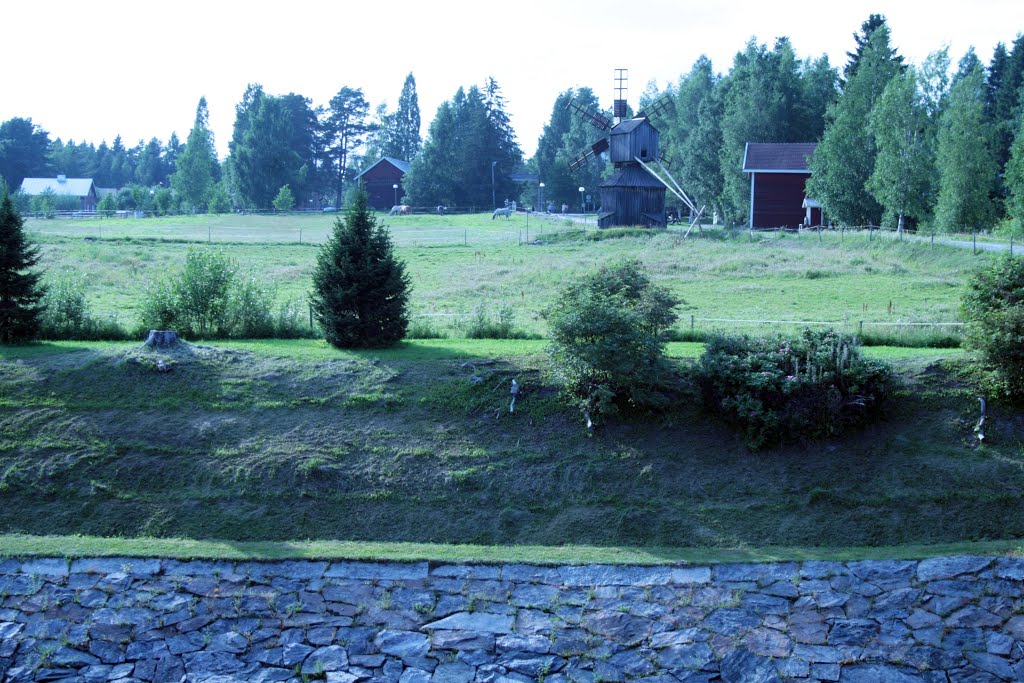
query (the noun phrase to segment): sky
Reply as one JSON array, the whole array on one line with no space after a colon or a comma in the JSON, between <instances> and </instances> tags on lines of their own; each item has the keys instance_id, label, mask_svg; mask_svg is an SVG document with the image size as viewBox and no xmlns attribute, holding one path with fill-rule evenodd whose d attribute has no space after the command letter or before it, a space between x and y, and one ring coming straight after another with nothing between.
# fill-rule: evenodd
<instances>
[{"instance_id":1,"label":"sky","mask_svg":"<svg viewBox=\"0 0 1024 683\"><path fill-rule=\"evenodd\" d=\"M687 72L702 53L709 57L718 73L728 72L734 55L752 38L771 46L777 37L788 36L801 60L827 54L833 66L842 66L854 45L852 35L872 12L887 16L894 45L909 63L919 63L930 53L948 44L953 66L972 44L986 65L997 42L1009 45L1024 28L1024 0L898 0L867 2L720 0L700 3L687 0L524 0L500 3L483 0L372 0L367 2L298 0L283 3L177 0L171 4L140 0L53 1L4 3L0 61L5 67L0 94L0 118L29 117L56 138L99 143L120 134L128 147L154 136L165 142L173 130L184 143L192 126L199 97L206 96L218 154L226 156L237 104L249 83L260 83L270 94L298 93L323 106L344 86L362 89L372 108L384 101L393 110L408 72L416 77L424 138L438 106L462 86L480 85L491 75L501 86L518 140L527 157L532 155L557 94L571 87L590 86L610 108L615 68L629 68L629 100L633 107L651 79L661 90Z\"/></svg>"}]
</instances>

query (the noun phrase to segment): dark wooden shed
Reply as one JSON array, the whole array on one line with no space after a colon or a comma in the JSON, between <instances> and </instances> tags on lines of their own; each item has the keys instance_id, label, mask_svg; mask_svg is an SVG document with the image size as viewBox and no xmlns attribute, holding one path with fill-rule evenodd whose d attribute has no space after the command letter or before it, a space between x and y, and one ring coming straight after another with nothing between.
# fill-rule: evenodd
<instances>
[{"instance_id":1,"label":"dark wooden shed","mask_svg":"<svg viewBox=\"0 0 1024 683\"><path fill-rule=\"evenodd\" d=\"M745 149L742 172L750 174L751 182L749 224L750 228L796 228L805 222L807 215L805 204L806 196L805 184L811 174L810 161L816 147L816 143L755 143L747 142Z\"/></svg>"},{"instance_id":2,"label":"dark wooden shed","mask_svg":"<svg viewBox=\"0 0 1024 683\"><path fill-rule=\"evenodd\" d=\"M369 197L369 205L376 209L388 209L401 201L404 194L402 181L409 168L409 162L389 157L383 157L357 176L357 181L362 181ZM393 187L397 184L398 188Z\"/></svg>"},{"instance_id":3,"label":"dark wooden shed","mask_svg":"<svg viewBox=\"0 0 1024 683\"><path fill-rule=\"evenodd\" d=\"M598 217L599 228L636 225L665 227L666 223L665 208L666 187L635 163L617 168L614 174L600 184L601 207Z\"/></svg>"}]
</instances>

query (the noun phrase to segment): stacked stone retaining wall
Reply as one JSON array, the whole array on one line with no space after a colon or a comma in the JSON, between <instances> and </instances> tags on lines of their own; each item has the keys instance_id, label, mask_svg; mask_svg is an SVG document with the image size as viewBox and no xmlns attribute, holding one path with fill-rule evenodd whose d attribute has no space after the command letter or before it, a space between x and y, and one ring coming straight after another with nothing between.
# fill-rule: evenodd
<instances>
[{"instance_id":1,"label":"stacked stone retaining wall","mask_svg":"<svg viewBox=\"0 0 1024 683\"><path fill-rule=\"evenodd\" d=\"M955 557L913 561L820 562L641 567L609 566L454 565L346 562L186 562L148 559L0 560L0 677L3 681L136 682L330 681L443 682L743 681L836 681L858 683L886 681L1024 681L1024 559Z\"/></svg>"}]
</instances>

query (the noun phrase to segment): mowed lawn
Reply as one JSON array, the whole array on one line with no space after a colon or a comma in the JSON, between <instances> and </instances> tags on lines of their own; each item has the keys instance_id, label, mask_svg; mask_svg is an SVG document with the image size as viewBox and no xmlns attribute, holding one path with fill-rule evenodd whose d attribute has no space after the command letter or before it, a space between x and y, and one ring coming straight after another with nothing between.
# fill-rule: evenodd
<instances>
[{"instance_id":1,"label":"mowed lawn","mask_svg":"<svg viewBox=\"0 0 1024 683\"><path fill-rule=\"evenodd\" d=\"M343 353L316 341L216 343L173 358L173 371L159 374L138 355L137 344L69 343L0 348L0 533L170 537L243 541L313 539L505 545L743 548L773 546L869 546L1024 538L1024 425L1015 413L991 407L987 442L980 448L972 430L978 412L974 390L956 378L964 353L872 350L896 362L905 381L880 424L840 439L748 452L728 426L699 411L694 393L684 394L670 416L612 423L589 435L578 413L562 404L539 342L425 340L385 352ZM670 346L682 368L700 349L696 344ZM508 412L510 379L524 387L515 413Z\"/></svg>"},{"instance_id":2,"label":"mowed lawn","mask_svg":"<svg viewBox=\"0 0 1024 683\"><path fill-rule=\"evenodd\" d=\"M522 215L505 227L485 216L431 217L412 216L411 224L392 226L399 255L406 261L413 285L412 312L416 319L449 336L462 336L469 319L478 311L494 316L502 306L514 311L515 325L526 333L545 334L541 313L569 278L626 258L641 259L655 281L670 288L682 301L679 328L700 327L759 329L757 325L701 320L712 319L832 321L856 331L858 324L910 322L957 322L961 287L971 270L995 257L966 250L876 236L871 242L861 234L828 234L820 241L812 235L738 235L726 239L719 230L702 239L663 232L596 241L593 230L585 234L560 219L546 223L538 238L535 219L531 224L530 241L526 241ZM301 217L227 216L224 221L244 222L245 235L236 242L210 245L139 237L163 220L173 233L172 219L132 220L131 237L94 239L59 234L34 220L28 226L43 248L43 265L52 277L64 272L85 275L87 298L94 312L134 325L140 298L147 283L179 268L188 248L222 248L247 272L276 289L279 302L306 302L317 244L272 241L281 230L292 230L299 217L324 232L332 218L314 215ZM400 235L419 230L447 230L455 242L406 243ZM206 229L197 221L190 229Z\"/></svg>"}]
</instances>

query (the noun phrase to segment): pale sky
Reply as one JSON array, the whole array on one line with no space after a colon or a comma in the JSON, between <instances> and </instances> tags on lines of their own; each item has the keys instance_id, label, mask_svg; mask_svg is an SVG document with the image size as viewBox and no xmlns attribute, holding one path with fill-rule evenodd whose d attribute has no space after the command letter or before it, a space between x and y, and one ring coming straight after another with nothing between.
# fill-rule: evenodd
<instances>
[{"instance_id":1,"label":"pale sky","mask_svg":"<svg viewBox=\"0 0 1024 683\"><path fill-rule=\"evenodd\" d=\"M109 142L119 133L128 147L154 136L165 142L173 130L185 142L199 98L205 94L219 155L226 155L236 105L249 82L261 83L269 94L296 92L323 106L342 86L361 87L372 108L382 100L393 110L407 72L416 77L425 138L438 105L462 86L480 84L492 74L502 88L519 142L529 158L559 92L570 87L592 86L605 106L611 106L614 68L629 68L629 100L633 107L648 81L654 79L661 89L687 71L701 54L709 55L717 72L728 72L733 57L751 37L770 46L778 36L788 36L801 59L828 54L833 66L842 66L854 44L852 35L872 12L887 16L894 45L910 63L919 63L931 52L948 43L954 66L971 44L987 65L997 41L1009 45L1024 28L1024 0L791 1L743 0L698 3L687 0L525 0L501 3L469 0L381 0L364 2L299 0L283 3L180 0L160 3L142 0L53 1L44 3L5 2L2 15L0 120L29 116L55 138Z\"/></svg>"}]
</instances>

